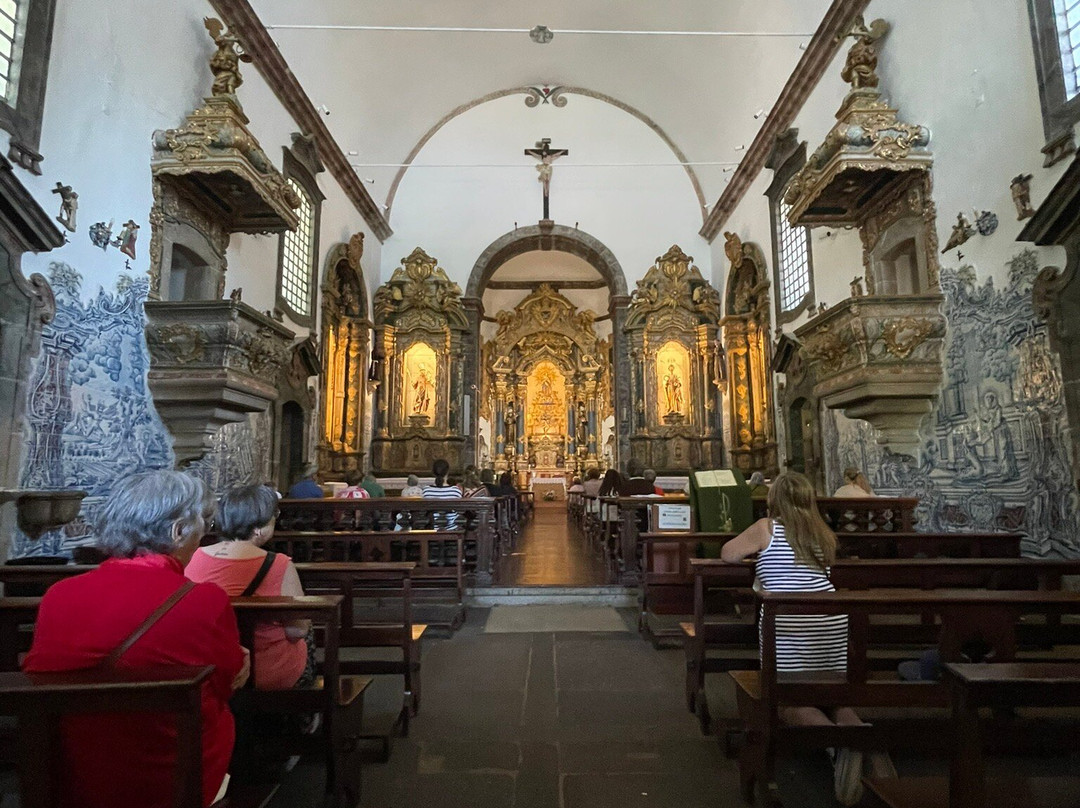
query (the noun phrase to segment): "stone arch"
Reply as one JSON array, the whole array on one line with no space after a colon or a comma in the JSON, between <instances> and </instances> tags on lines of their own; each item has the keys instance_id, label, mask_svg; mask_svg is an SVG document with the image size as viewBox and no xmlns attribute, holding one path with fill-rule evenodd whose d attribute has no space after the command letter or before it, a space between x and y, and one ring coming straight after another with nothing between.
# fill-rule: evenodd
<instances>
[{"instance_id":1,"label":"stone arch","mask_svg":"<svg viewBox=\"0 0 1080 808\"><path fill-rule=\"evenodd\" d=\"M625 328L630 298L625 274L615 255L599 240L579 229L555 224L541 223L537 225L521 227L496 239L480 254L471 272L462 301L469 321L469 332L466 339L464 373L466 390L479 390L481 369L480 354L480 325L483 309L481 300L485 287L496 271L511 258L533 251L561 251L577 256L597 270L608 285L613 347L612 386L615 393L615 432L617 436L617 463L629 456L629 439L631 403L629 380L631 371ZM478 406L471 409L469 434L466 438L466 455L476 458L475 437L478 433Z\"/></svg>"},{"instance_id":2,"label":"stone arch","mask_svg":"<svg viewBox=\"0 0 1080 808\"><path fill-rule=\"evenodd\" d=\"M493 241L479 256L470 275L465 292L466 297L480 298L489 280L500 267L512 258L532 251L557 251L569 253L583 259L597 270L607 283L612 296L627 296L626 277L616 257L602 242L581 230L563 225L545 225L541 224L518 228Z\"/></svg>"}]
</instances>

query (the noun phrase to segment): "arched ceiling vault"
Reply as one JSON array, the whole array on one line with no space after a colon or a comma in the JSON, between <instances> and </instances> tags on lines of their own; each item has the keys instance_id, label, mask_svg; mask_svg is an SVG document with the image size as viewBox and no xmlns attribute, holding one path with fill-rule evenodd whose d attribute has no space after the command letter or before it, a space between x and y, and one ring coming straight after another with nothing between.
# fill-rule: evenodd
<instances>
[{"instance_id":1,"label":"arched ceiling vault","mask_svg":"<svg viewBox=\"0 0 1080 808\"><path fill-rule=\"evenodd\" d=\"M551 0L541 5L521 0L460 0L453 3L388 3L383 0L250 0L314 105L329 110L326 124L375 197L392 203L395 181L417 145L464 106L512 88L565 86L622 105L676 145L671 162L692 162L696 190L710 206L720 196L731 173L718 164L739 160L765 120L758 112L770 109L802 54L801 48L830 6L829 0L685 0L679 3L613 3L596 0ZM525 33L361 31L279 28L289 24L463 27L525 29L544 24L556 34L549 44L534 44ZM618 31L750 32L740 37L652 35L635 37ZM517 154L490 154L493 164L523 158ZM579 35L564 33L575 29L616 33ZM797 36L765 36L761 33L791 33Z\"/></svg>"}]
</instances>

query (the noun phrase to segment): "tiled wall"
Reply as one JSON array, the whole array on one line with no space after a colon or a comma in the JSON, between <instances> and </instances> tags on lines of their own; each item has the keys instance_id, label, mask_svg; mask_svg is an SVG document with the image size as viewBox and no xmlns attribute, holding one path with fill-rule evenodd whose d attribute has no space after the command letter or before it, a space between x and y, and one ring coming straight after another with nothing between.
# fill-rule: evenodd
<instances>
[{"instance_id":1,"label":"tiled wall","mask_svg":"<svg viewBox=\"0 0 1080 808\"><path fill-rule=\"evenodd\" d=\"M864 469L877 493L920 497L919 529L930 531L962 531L1013 530L1028 533L1024 554L1043 556L1080 556L1080 516L1064 432L1066 419L1057 359L1049 350L1046 328L1033 311L1031 287L1040 268L1035 252L1025 250L1010 261L1006 288L996 289L991 278L977 285L973 268L943 269L941 281L948 324L945 386L935 408L923 425L923 448L918 461L882 450L869 423L847 419L842 413L827 410L823 418L829 489L838 488L843 469L849 465Z\"/></svg>"}]
</instances>

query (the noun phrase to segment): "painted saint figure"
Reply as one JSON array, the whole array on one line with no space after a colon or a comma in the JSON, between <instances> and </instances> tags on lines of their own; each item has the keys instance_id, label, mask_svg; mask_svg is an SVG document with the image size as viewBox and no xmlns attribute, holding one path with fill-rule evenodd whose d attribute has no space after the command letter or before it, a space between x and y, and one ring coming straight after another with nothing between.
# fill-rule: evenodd
<instances>
[{"instance_id":1,"label":"painted saint figure","mask_svg":"<svg viewBox=\"0 0 1080 808\"><path fill-rule=\"evenodd\" d=\"M683 409L683 405L682 382L676 369L674 364L669 364L668 371L663 380L666 400L666 404L668 413L681 413Z\"/></svg>"},{"instance_id":2,"label":"painted saint figure","mask_svg":"<svg viewBox=\"0 0 1080 808\"><path fill-rule=\"evenodd\" d=\"M427 415L430 405L430 394L431 382L428 373L426 363L421 362L418 366L417 375L412 384L413 396L413 414L422 415Z\"/></svg>"}]
</instances>

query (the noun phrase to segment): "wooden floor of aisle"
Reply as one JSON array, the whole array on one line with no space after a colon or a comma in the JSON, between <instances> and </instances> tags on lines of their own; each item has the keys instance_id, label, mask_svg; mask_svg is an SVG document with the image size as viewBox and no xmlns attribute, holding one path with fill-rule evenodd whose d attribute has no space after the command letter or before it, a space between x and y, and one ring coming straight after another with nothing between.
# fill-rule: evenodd
<instances>
[{"instance_id":1,"label":"wooden floor of aisle","mask_svg":"<svg viewBox=\"0 0 1080 808\"><path fill-rule=\"evenodd\" d=\"M537 502L533 517L525 526L513 552L500 560L496 580L498 586L597 586L609 583L603 559L591 550L580 535L573 531L568 521L565 502Z\"/></svg>"}]
</instances>

